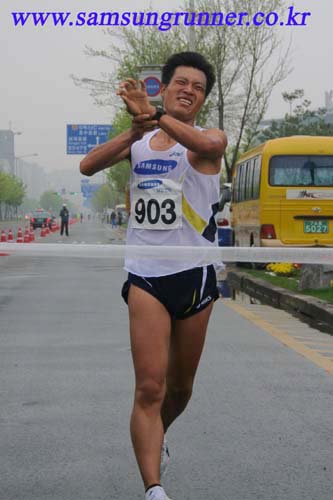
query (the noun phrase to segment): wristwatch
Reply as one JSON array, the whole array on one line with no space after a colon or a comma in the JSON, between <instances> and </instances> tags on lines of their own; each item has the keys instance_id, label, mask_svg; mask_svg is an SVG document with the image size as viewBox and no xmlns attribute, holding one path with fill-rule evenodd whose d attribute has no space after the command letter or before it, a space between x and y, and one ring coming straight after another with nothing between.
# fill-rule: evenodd
<instances>
[{"instance_id":1,"label":"wristwatch","mask_svg":"<svg viewBox=\"0 0 333 500\"><path fill-rule=\"evenodd\" d=\"M156 106L156 110L155 114L151 117L151 120L155 120L159 122L159 121L163 115L167 114L166 113L162 106L158 106L160 105Z\"/></svg>"}]
</instances>

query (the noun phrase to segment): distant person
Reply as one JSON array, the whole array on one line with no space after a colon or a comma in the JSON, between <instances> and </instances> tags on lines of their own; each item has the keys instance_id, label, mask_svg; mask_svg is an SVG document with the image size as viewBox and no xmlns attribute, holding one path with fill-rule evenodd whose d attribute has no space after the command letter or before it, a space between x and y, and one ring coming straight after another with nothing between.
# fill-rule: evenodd
<instances>
[{"instance_id":1,"label":"distant person","mask_svg":"<svg viewBox=\"0 0 333 500\"><path fill-rule=\"evenodd\" d=\"M80 221L82 224L83 220L83 214L81 211L80 216Z\"/></svg>"},{"instance_id":2,"label":"distant person","mask_svg":"<svg viewBox=\"0 0 333 500\"><path fill-rule=\"evenodd\" d=\"M116 222L118 222L118 226L121 227L123 220L123 216L121 212L119 210L118 214L118 218L117 216L118 221Z\"/></svg>"},{"instance_id":3,"label":"distant person","mask_svg":"<svg viewBox=\"0 0 333 500\"><path fill-rule=\"evenodd\" d=\"M69 220L69 212L66 204L63 204L62 208L59 215L61 219L61 224L60 235L62 236L65 229L66 236L69 236L68 226Z\"/></svg>"},{"instance_id":4,"label":"distant person","mask_svg":"<svg viewBox=\"0 0 333 500\"><path fill-rule=\"evenodd\" d=\"M110 215L111 219L112 228L115 228L116 226L116 212L113 210L112 209L111 216Z\"/></svg>"}]
</instances>

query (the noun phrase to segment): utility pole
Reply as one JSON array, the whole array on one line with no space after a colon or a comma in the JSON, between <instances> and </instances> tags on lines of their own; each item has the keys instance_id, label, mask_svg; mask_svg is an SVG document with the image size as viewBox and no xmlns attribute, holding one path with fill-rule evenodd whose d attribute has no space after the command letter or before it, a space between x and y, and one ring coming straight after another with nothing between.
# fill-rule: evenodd
<instances>
[{"instance_id":1,"label":"utility pole","mask_svg":"<svg viewBox=\"0 0 333 500\"><path fill-rule=\"evenodd\" d=\"M194 27L192 24L189 28L189 39L188 46L190 51L195 51L196 44L195 41L195 34ZM191 12L195 12L195 7L194 0L189 0L189 4L190 10Z\"/></svg>"}]
</instances>

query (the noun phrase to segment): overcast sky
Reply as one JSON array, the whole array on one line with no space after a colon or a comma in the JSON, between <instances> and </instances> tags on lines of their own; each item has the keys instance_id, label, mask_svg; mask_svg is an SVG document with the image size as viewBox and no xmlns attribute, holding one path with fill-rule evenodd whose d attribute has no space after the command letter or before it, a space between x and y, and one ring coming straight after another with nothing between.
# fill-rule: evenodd
<instances>
[{"instance_id":1,"label":"overcast sky","mask_svg":"<svg viewBox=\"0 0 333 500\"><path fill-rule=\"evenodd\" d=\"M10 123L13 130L22 132L21 136L16 136L16 156L38 153L37 162L48 169L77 168L81 157L66 154L66 139L65 132L67 123L110 123L112 117L110 111L95 107L87 90L75 87L69 74L99 79L103 70L109 70L105 61L84 56L84 44L100 48L107 48L107 38L100 27L48 28L21 27L16 29L12 24L10 11L117 11L120 5L122 10L138 10L148 7L150 1L140 0L105 1L100 0L2 0L0 10L0 129L8 129ZM273 94L267 118L282 116L288 109L281 97L281 91L302 88L314 107L324 106L324 92L333 89L333 66L332 62L333 42L332 32L333 0L294 0L296 9L313 13L307 27L291 27L285 30L286 41L292 33L292 72ZM152 1L153 8L166 11L177 7L182 3L177 0L166 0L164 7L162 2Z\"/></svg>"}]
</instances>

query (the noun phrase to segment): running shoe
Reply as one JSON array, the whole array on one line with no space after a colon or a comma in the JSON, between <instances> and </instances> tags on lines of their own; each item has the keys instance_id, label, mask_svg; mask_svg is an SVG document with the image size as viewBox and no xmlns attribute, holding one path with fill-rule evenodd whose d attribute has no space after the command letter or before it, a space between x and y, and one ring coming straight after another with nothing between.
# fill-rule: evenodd
<instances>
[{"instance_id":1,"label":"running shoe","mask_svg":"<svg viewBox=\"0 0 333 500\"><path fill-rule=\"evenodd\" d=\"M145 495L145 500L171 500L166 494L162 486L154 486L147 491Z\"/></svg>"},{"instance_id":2,"label":"running shoe","mask_svg":"<svg viewBox=\"0 0 333 500\"><path fill-rule=\"evenodd\" d=\"M164 438L161 450L161 456L160 473L160 477L161 477L165 474L170 460L170 456L167 441L165 435Z\"/></svg>"}]
</instances>

